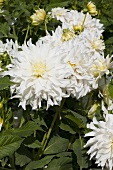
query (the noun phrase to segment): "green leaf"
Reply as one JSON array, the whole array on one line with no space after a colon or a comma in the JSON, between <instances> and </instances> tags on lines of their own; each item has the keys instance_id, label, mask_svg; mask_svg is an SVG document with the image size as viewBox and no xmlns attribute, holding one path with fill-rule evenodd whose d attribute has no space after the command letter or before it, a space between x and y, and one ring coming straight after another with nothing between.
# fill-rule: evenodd
<instances>
[{"instance_id":1,"label":"green leaf","mask_svg":"<svg viewBox=\"0 0 113 170\"><path fill-rule=\"evenodd\" d=\"M111 84L109 84L109 87L108 87L111 98L113 99L113 85Z\"/></svg>"},{"instance_id":2,"label":"green leaf","mask_svg":"<svg viewBox=\"0 0 113 170\"><path fill-rule=\"evenodd\" d=\"M47 128L47 126L43 118L41 118L38 114L38 118L36 119L34 119L32 120L41 126L43 125L44 126Z\"/></svg>"},{"instance_id":3,"label":"green leaf","mask_svg":"<svg viewBox=\"0 0 113 170\"><path fill-rule=\"evenodd\" d=\"M88 168L87 156L85 155L85 151L83 150L83 146L84 144L82 139L76 139L76 140L73 144L73 150L77 157L77 162L79 165L80 166L80 170L82 170L82 168Z\"/></svg>"},{"instance_id":4,"label":"green leaf","mask_svg":"<svg viewBox=\"0 0 113 170\"><path fill-rule=\"evenodd\" d=\"M9 77L7 76L0 78L0 90L2 90L10 86L11 85L15 84L14 83L10 81Z\"/></svg>"},{"instance_id":5,"label":"green leaf","mask_svg":"<svg viewBox=\"0 0 113 170\"><path fill-rule=\"evenodd\" d=\"M20 165L20 167L21 167L27 164L31 161L31 154L26 147L22 146L21 146L15 154L15 163L16 165Z\"/></svg>"},{"instance_id":6,"label":"green leaf","mask_svg":"<svg viewBox=\"0 0 113 170\"><path fill-rule=\"evenodd\" d=\"M58 0L56 1L52 0L49 2L51 3L46 6L46 10L50 10L52 8L59 7L63 7L66 6L64 7L69 6L67 5L71 2L68 0Z\"/></svg>"},{"instance_id":7,"label":"green leaf","mask_svg":"<svg viewBox=\"0 0 113 170\"><path fill-rule=\"evenodd\" d=\"M39 130L44 131L42 129L39 125L32 121L28 121L23 127L16 129L13 131L13 134L15 134L21 137L23 137L30 136L35 130Z\"/></svg>"},{"instance_id":8,"label":"green leaf","mask_svg":"<svg viewBox=\"0 0 113 170\"><path fill-rule=\"evenodd\" d=\"M36 161L33 161L28 164L25 169L26 170L33 170L38 168L42 168L50 162L54 156L54 155L50 156L46 156L40 160Z\"/></svg>"},{"instance_id":9,"label":"green leaf","mask_svg":"<svg viewBox=\"0 0 113 170\"><path fill-rule=\"evenodd\" d=\"M70 132L71 134L75 134L77 132L73 130L72 127L65 123L61 122L59 126L62 130Z\"/></svg>"},{"instance_id":10,"label":"green leaf","mask_svg":"<svg viewBox=\"0 0 113 170\"><path fill-rule=\"evenodd\" d=\"M66 118L70 120L76 124L79 128L85 128L86 126L87 121L86 117L83 116L71 110L64 111L66 112L65 118Z\"/></svg>"},{"instance_id":11,"label":"green leaf","mask_svg":"<svg viewBox=\"0 0 113 170\"><path fill-rule=\"evenodd\" d=\"M9 26L7 22L3 23L1 23L1 26L0 31L3 35L3 36L7 37L9 32Z\"/></svg>"},{"instance_id":12,"label":"green leaf","mask_svg":"<svg viewBox=\"0 0 113 170\"><path fill-rule=\"evenodd\" d=\"M72 158L66 157L62 157L54 159L49 163L47 170L64 170L68 169L69 170L74 170L72 169L72 165L71 161L72 163Z\"/></svg>"},{"instance_id":13,"label":"green leaf","mask_svg":"<svg viewBox=\"0 0 113 170\"><path fill-rule=\"evenodd\" d=\"M54 154L62 152L66 150L68 145L68 141L69 143L68 139L63 138L59 136L53 136L55 137L51 138L50 142L49 142L47 147L46 148L44 152L44 154Z\"/></svg>"},{"instance_id":14,"label":"green leaf","mask_svg":"<svg viewBox=\"0 0 113 170\"><path fill-rule=\"evenodd\" d=\"M4 158L3 157L12 155L19 147L23 140L24 139L19 138L21 137L11 135L7 135L3 136L4 135L0 136L0 159Z\"/></svg>"},{"instance_id":15,"label":"green leaf","mask_svg":"<svg viewBox=\"0 0 113 170\"><path fill-rule=\"evenodd\" d=\"M112 44L113 42L113 36L111 37L110 37L104 42L107 44Z\"/></svg>"},{"instance_id":16,"label":"green leaf","mask_svg":"<svg viewBox=\"0 0 113 170\"><path fill-rule=\"evenodd\" d=\"M42 147L41 142L40 142L37 140L36 139L33 143L26 145L27 147L32 148L38 148Z\"/></svg>"},{"instance_id":17,"label":"green leaf","mask_svg":"<svg viewBox=\"0 0 113 170\"><path fill-rule=\"evenodd\" d=\"M63 152L59 153L55 156L58 157L71 157L71 154L73 153L69 152Z\"/></svg>"}]
</instances>

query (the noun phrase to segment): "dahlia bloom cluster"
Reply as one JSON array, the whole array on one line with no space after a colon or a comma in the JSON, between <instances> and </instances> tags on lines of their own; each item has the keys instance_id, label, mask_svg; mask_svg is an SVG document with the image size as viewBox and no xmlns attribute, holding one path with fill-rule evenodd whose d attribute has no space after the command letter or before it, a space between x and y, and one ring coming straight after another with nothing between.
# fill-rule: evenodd
<instances>
[{"instance_id":1,"label":"dahlia bloom cluster","mask_svg":"<svg viewBox=\"0 0 113 170\"><path fill-rule=\"evenodd\" d=\"M46 30L47 35L40 38L34 45L31 39L20 46L17 42L9 41L9 40L4 44L0 40L0 57L6 52L10 57L11 63L6 66L5 72L1 66L0 71L0 76L10 76L10 80L15 83L10 87L11 91L11 98L18 98L20 102L19 104L25 111L27 104L31 106L32 110L38 110L42 105L46 103L46 109L52 106L61 104L62 98L66 98L70 96L74 98L78 99L86 95L86 94L99 87L99 83L105 75L108 76L113 65L111 60L113 56L104 56L104 52L105 46L104 41L102 38L102 34L104 30L103 24L101 24L99 19L94 18L93 16L97 15L96 6L90 2L87 7L89 11L84 14L83 11L79 12L75 10L70 10L63 8L53 8L50 12L46 13L43 9L36 10L34 14L30 18L32 21L32 25L37 26L45 21L47 16L58 20L62 23L53 31L49 32ZM87 137L93 137L86 143L85 147L90 147L89 152L91 160L94 156L97 164L103 168L106 166L111 170L113 166L113 131L112 133L113 125L113 115L108 113L103 104L103 109L105 113L104 117L106 121L97 121L95 117L91 123L86 126L92 130L92 131L86 134ZM96 110L99 104L94 104L89 113ZM113 108L113 104L111 100L109 100L109 110ZM1 129L3 122L1 119L0 125L0 129Z\"/></svg>"},{"instance_id":2,"label":"dahlia bloom cluster","mask_svg":"<svg viewBox=\"0 0 113 170\"><path fill-rule=\"evenodd\" d=\"M65 57L64 60L69 64L71 68L73 73L72 74L70 78L69 76L70 82L69 87L68 85L66 89L69 95L73 97L79 98L84 96L89 92L94 89L98 88L98 83L101 78L104 74L109 74L109 70L112 66L111 59L108 55L105 59L104 53L105 45L104 46L104 41L101 39L103 31L104 31L103 24L101 24L99 19L92 18L92 16L88 13L84 14L83 12L79 12L75 10L69 10L62 8L55 8L48 14L52 16L50 17L56 18L56 19L61 21L62 25L57 27L55 31L52 31L52 35L48 33L48 35L44 37L41 38L41 41L43 41L43 43L51 44L52 48L60 47L59 48L59 53L65 53Z\"/></svg>"},{"instance_id":3,"label":"dahlia bloom cluster","mask_svg":"<svg viewBox=\"0 0 113 170\"><path fill-rule=\"evenodd\" d=\"M20 98L20 104L24 110L26 109L26 105L31 105L32 109L37 109L41 107L43 99L47 102L47 107L55 105L60 105L62 98L71 96L78 99L84 96L89 92L94 89L98 88L98 83L101 78L104 74L109 75L109 70L112 66L111 57L107 56L105 59L103 50L105 49L104 41L101 39L103 31L104 31L103 24L101 24L99 19L92 18L92 16L88 13L79 12L75 10L69 10L59 7L54 9L46 15L52 16L51 17L61 21L62 25L57 27L55 31L52 31L52 36L49 32L47 36L41 38L37 41L36 45L32 44L31 40L21 46L18 46L17 42L7 41L7 43L3 44L4 50L2 51L7 51L11 58L11 64L7 65L7 70L0 74L10 76L12 81L16 83L15 85L11 86L11 90L12 98Z\"/></svg>"}]
</instances>

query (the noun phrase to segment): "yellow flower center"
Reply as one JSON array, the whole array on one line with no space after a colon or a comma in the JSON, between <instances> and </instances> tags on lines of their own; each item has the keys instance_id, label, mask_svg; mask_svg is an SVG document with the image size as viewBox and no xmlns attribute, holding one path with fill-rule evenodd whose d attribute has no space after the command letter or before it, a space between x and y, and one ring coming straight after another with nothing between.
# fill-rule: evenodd
<instances>
[{"instance_id":1,"label":"yellow flower center","mask_svg":"<svg viewBox=\"0 0 113 170\"><path fill-rule=\"evenodd\" d=\"M75 63L71 63L69 60L68 63L73 69L76 65Z\"/></svg>"},{"instance_id":2,"label":"yellow flower center","mask_svg":"<svg viewBox=\"0 0 113 170\"><path fill-rule=\"evenodd\" d=\"M36 76L38 78L43 76L46 71L46 64L45 64L41 62L34 64L33 68L33 72L34 76Z\"/></svg>"},{"instance_id":3,"label":"yellow flower center","mask_svg":"<svg viewBox=\"0 0 113 170\"><path fill-rule=\"evenodd\" d=\"M67 41L75 37L75 34L71 31L68 29L64 29L63 32L61 40L63 41Z\"/></svg>"},{"instance_id":4,"label":"yellow flower center","mask_svg":"<svg viewBox=\"0 0 113 170\"><path fill-rule=\"evenodd\" d=\"M63 15L62 11L60 11L55 15L58 16L62 16Z\"/></svg>"},{"instance_id":5,"label":"yellow flower center","mask_svg":"<svg viewBox=\"0 0 113 170\"><path fill-rule=\"evenodd\" d=\"M99 68L98 66L94 64L94 72L93 73L95 77L98 77L100 72L104 70L105 70L105 66L101 64L101 66Z\"/></svg>"},{"instance_id":6,"label":"yellow flower center","mask_svg":"<svg viewBox=\"0 0 113 170\"><path fill-rule=\"evenodd\" d=\"M101 40L94 40L91 45L93 49L94 48L96 51L100 51L99 50L103 45Z\"/></svg>"},{"instance_id":7,"label":"yellow flower center","mask_svg":"<svg viewBox=\"0 0 113 170\"><path fill-rule=\"evenodd\" d=\"M98 47L94 42L91 46L92 46L92 49L93 47L96 51L98 48Z\"/></svg>"}]
</instances>

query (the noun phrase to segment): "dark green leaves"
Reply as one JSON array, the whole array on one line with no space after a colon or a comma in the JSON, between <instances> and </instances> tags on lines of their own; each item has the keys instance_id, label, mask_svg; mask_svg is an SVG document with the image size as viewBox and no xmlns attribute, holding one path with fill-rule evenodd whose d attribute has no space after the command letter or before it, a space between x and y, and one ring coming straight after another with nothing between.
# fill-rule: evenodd
<instances>
[{"instance_id":1,"label":"dark green leaves","mask_svg":"<svg viewBox=\"0 0 113 170\"><path fill-rule=\"evenodd\" d=\"M65 7L69 5L70 3L70 1L68 0L60 0L54 1L56 0L51 0L49 4L46 6L46 10L51 10L52 8L59 7Z\"/></svg>"},{"instance_id":2,"label":"dark green leaves","mask_svg":"<svg viewBox=\"0 0 113 170\"><path fill-rule=\"evenodd\" d=\"M42 132L42 128L40 127L41 126L32 121L28 121L23 127L16 129L12 132L12 133L22 137L26 137L31 135L35 130L41 130Z\"/></svg>"},{"instance_id":3,"label":"dark green leaves","mask_svg":"<svg viewBox=\"0 0 113 170\"><path fill-rule=\"evenodd\" d=\"M10 86L11 85L15 84L14 83L10 81L9 77L7 76L0 78L0 90L2 90Z\"/></svg>"},{"instance_id":4,"label":"dark green leaves","mask_svg":"<svg viewBox=\"0 0 113 170\"><path fill-rule=\"evenodd\" d=\"M50 142L49 142L47 147L46 148L44 152L44 154L54 154L65 151L67 149L68 143L69 142L68 139L63 138L59 136L53 136L55 137L51 138Z\"/></svg>"},{"instance_id":5,"label":"dark green leaves","mask_svg":"<svg viewBox=\"0 0 113 170\"><path fill-rule=\"evenodd\" d=\"M113 84L109 84L109 92L112 99L113 99Z\"/></svg>"},{"instance_id":6,"label":"dark green leaves","mask_svg":"<svg viewBox=\"0 0 113 170\"><path fill-rule=\"evenodd\" d=\"M74 126L80 128L85 128L86 127L86 123L87 121L86 117L81 115L74 111L67 109L68 110L64 110L63 113L64 115L63 116L67 123L68 125L71 125L69 126L74 128ZM72 133L73 133L71 129L68 130ZM71 123L69 124L68 123L69 121ZM66 128L67 130L67 127ZM76 130L75 131L76 133Z\"/></svg>"},{"instance_id":7,"label":"dark green leaves","mask_svg":"<svg viewBox=\"0 0 113 170\"><path fill-rule=\"evenodd\" d=\"M29 161L30 163L32 159L32 155L28 149L22 145L15 154L15 164L20 166L21 167L29 163Z\"/></svg>"},{"instance_id":8,"label":"dark green leaves","mask_svg":"<svg viewBox=\"0 0 113 170\"><path fill-rule=\"evenodd\" d=\"M83 139L79 138L81 139L76 139L76 140L73 144L73 150L77 157L77 162L79 165L81 170L83 169L81 168L88 168L88 166L87 157L85 153L86 153L83 148L84 144Z\"/></svg>"},{"instance_id":9,"label":"dark green leaves","mask_svg":"<svg viewBox=\"0 0 113 170\"><path fill-rule=\"evenodd\" d=\"M48 166L47 170L64 170L68 169L69 170L73 170L72 165L71 161L72 163L72 159L68 157L59 157L61 158L53 159Z\"/></svg>"},{"instance_id":10,"label":"dark green leaves","mask_svg":"<svg viewBox=\"0 0 113 170\"><path fill-rule=\"evenodd\" d=\"M45 165L49 163L54 156L54 155L50 156L47 156L43 158L42 159L37 161L33 161L26 166L25 170L31 170L39 168L43 168Z\"/></svg>"},{"instance_id":11,"label":"dark green leaves","mask_svg":"<svg viewBox=\"0 0 113 170\"><path fill-rule=\"evenodd\" d=\"M19 137L17 136L9 135L3 136L4 135L0 136L0 159L4 158L3 157L12 155L19 147L23 140Z\"/></svg>"}]
</instances>

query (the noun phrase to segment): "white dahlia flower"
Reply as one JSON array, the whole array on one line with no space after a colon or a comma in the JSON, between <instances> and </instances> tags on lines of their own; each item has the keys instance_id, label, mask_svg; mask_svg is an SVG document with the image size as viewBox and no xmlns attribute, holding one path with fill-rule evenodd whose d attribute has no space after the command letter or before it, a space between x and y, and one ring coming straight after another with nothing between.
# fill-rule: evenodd
<instances>
[{"instance_id":1,"label":"white dahlia flower","mask_svg":"<svg viewBox=\"0 0 113 170\"><path fill-rule=\"evenodd\" d=\"M40 38L41 41L43 41L43 43L51 44L51 47L55 47L61 45L62 45L63 42L62 39L63 30L62 27L58 26L55 31L52 31L52 35L49 34L45 36Z\"/></svg>"},{"instance_id":2,"label":"white dahlia flower","mask_svg":"<svg viewBox=\"0 0 113 170\"><path fill-rule=\"evenodd\" d=\"M62 27L58 26L55 31L52 31L52 35L48 34L49 35L40 38L40 41L44 41L42 42L45 43L49 44L47 43L51 44L51 47L55 48L53 47L58 47L59 45L61 48L64 43L65 45L65 42L69 41L76 38L76 36L73 31L74 30L67 29L63 29L63 25Z\"/></svg>"},{"instance_id":3,"label":"white dahlia flower","mask_svg":"<svg viewBox=\"0 0 113 170\"><path fill-rule=\"evenodd\" d=\"M93 76L89 74L88 73L87 71L90 66L90 65L92 62L92 58L87 55L87 50L84 45L80 42L78 38L74 39L76 40L69 41L69 43L62 46L62 50L65 51L65 56L64 60L68 62L67 63L72 70L72 76L70 78L70 82L71 82L66 88L69 94L74 97L79 98L84 96L89 92L90 92L92 87L91 86ZM67 50L67 51L65 50L66 48Z\"/></svg>"},{"instance_id":4,"label":"white dahlia flower","mask_svg":"<svg viewBox=\"0 0 113 170\"><path fill-rule=\"evenodd\" d=\"M84 31L83 33L79 35L80 42L81 41L82 41L84 45L85 45L88 50L88 53L90 53L90 55L94 55L94 53L98 53L103 54L103 52L105 48L104 39L103 41L100 37L100 35L98 35L98 32L94 32L94 33L90 31Z\"/></svg>"},{"instance_id":5,"label":"white dahlia flower","mask_svg":"<svg viewBox=\"0 0 113 170\"><path fill-rule=\"evenodd\" d=\"M84 96L89 92L94 89L98 88L99 81L105 73L107 76L109 73L109 69L110 69L112 65L111 61L111 57L107 56L105 59L103 55L102 55L97 52L92 55L92 53L93 51L87 48L87 44L84 44L82 40L81 41L79 37L76 38L62 45L60 50L58 51L64 51L65 57L64 59L68 64L72 70L72 75L70 78L71 83L70 84L67 88L68 93L74 97L79 98Z\"/></svg>"},{"instance_id":6,"label":"white dahlia flower","mask_svg":"<svg viewBox=\"0 0 113 170\"><path fill-rule=\"evenodd\" d=\"M99 35L102 35L103 30L104 32L103 25L104 24L101 24L99 19L94 18L93 19L89 13L85 14L83 12L79 12L75 10L71 10L70 12L67 12L66 18L64 22L62 23L66 26L63 27L73 29L75 25L76 26L83 26L83 31L88 30L86 31L91 31L93 33L98 32Z\"/></svg>"},{"instance_id":7,"label":"white dahlia flower","mask_svg":"<svg viewBox=\"0 0 113 170\"><path fill-rule=\"evenodd\" d=\"M93 118L93 122L87 125L87 128L91 129L92 131L86 134L85 137L91 137L86 144L85 147L90 147L90 148L87 153L90 155L90 159L92 159L94 157L96 161L95 163L102 167L102 169L107 166L108 170L112 170L113 166L113 115L111 114L107 114L105 117L105 121L97 121L95 117Z\"/></svg>"},{"instance_id":8,"label":"white dahlia flower","mask_svg":"<svg viewBox=\"0 0 113 170\"><path fill-rule=\"evenodd\" d=\"M17 51L19 47L19 44L18 46L17 42L18 41L14 42L11 40L13 39L9 40L7 38L6 43L2 43L4 42L0 41L0 54L4 54L2 53L7 52L10 56L14 55L12 54L16 52L14 51ZM12 48L16 50L14 50L12 52Z\"/></svg>"},{"instance_id":9,"label":"white dahlia flower","mask_svg":"<svg viewBox=\"0 0 113 170\"><path fill-rule=\"evenodd\" d=\"M69 10L64 8L59 7L55 8L52 8L51 12L48 13L51 14L52 19L53 18L57 18L55 19L62 21L60 22L64 22L66 18L66 15Z\"/></svg>"},{"instance_id":10,"label":"white dahlia flower","mask_svg":"<svg viewBox=\"0 0 113 170\"><path fill-rule=\"evenodd\" d=\"M42 100L45 100L47 103L47 110L50 105L52 106L55 105L59 105L63 97L67 97L67 95L65 92L65 87L69 84L69 80L67 79L66 79L71 73L67 63L64 63L63 58L63 54L59 56L57 53L58 49L54 48L54 49L49 45L41 43L40 41L35 44L37 45L33 45L30 41L26 44L28 45L24 44L21 48L22 49L12 54L14 54L10 64L7 66L8 70L8 71L3 72L3 75L10 75L12 81L16 83L15 85L11 86L11 93L14 94L13 98L19 98L20 100L20 104L18 105L21 105L23 109L26 109L26 105L30 104L32 107L32 109L37 109L41 107Z\"/></svg>"},{"instance_id":11,"label":"white dahlia flower","mask_svg":"<svg viewBox=\"0 0 113 170\"><path fill-rule=\"evenodd\" d=\"M87 70L88 74L92 76L93 76L92 86L94 89L98 88L98 84L100 79L101 79L104 74L108 75L110 71L108 70L110 70L112 66L111 57L109 57L109 54L105 59L104 56L99 54L100 53L95 53L97 54L92 57L92 62L91 60L90 66Z\"/></svg>"}]
</instances>

